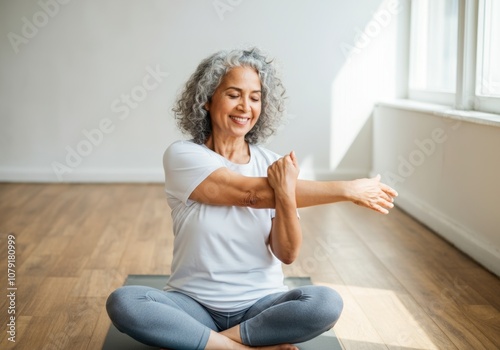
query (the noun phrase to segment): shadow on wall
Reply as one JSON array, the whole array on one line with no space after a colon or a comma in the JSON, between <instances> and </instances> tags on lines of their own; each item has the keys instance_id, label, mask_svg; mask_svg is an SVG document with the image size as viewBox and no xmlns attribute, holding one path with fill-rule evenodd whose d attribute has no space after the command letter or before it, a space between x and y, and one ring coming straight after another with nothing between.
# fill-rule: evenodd
<instances>
[{"instance_id":1,"label":"shadow on wall","mask_svg":"<svg viewBox=\"0 0 500 350\"><path fill-rule=\"evenodd\" d=\"M345 56L345 63L332 83L331 92L330 168L337 177L348 178L368 176L372 166L372 119L374 107L377 101L398 97L398 68L397 52L403 52L400 47L405 33L401 29L401 17L406 11L405 2L393 0L383 1L363 30L357 29L353 44L342 44L341 48Z\"/></svg>"},{"instance_id":2,"label":"shadow on wall","mask_svg":"<svg viewBox=\"0 0 500 350\"><path fill-rule=\"evenodd\" d=\"M370 113L357 133L353 135L351 143L347 146L342 158L340 159L336 168L336 176L340 179L348 180L349 179L369 176L373 159L372 155L373 133L373 113Z\"/></svg>"}]
</instances>

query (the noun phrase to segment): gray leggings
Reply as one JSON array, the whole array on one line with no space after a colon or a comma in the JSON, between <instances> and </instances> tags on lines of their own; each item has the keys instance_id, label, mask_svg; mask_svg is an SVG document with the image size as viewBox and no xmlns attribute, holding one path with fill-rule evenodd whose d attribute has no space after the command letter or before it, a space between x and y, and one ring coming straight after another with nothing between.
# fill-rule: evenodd
<instances>
[{"instance_id":1,"label":"gray leggings","mask_svg":"<svg viewBox=\"0 0 500 350\"><path fill-rule=\"evenodd\" d=\"M336 291L327 287L310 285L296 288L286 292L271 294L260 299L248 309L233 313L213 311L203 306L190 297L178 292L160 290L142 286L127 286L119 288L109 296L106 306L109 317L118 330L147 345L172 349L205 349L211 330L219 332L240 324L240 334L243 344L250 346L259 346L289 343L300 343L313 338L333 327L339 317L343 307L342 299Z\"/></svg>"}]
</instances>

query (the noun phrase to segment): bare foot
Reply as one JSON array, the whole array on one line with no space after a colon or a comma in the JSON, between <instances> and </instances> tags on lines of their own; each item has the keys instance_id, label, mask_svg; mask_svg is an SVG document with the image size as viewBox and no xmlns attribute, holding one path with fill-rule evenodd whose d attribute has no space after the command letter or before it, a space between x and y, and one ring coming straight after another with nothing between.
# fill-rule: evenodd
<instances>
[{"instance_id":1,"label":"bare foot","mask_svg":"<svg viewBox=\"0 0 500 350\"><path fill-rule=\"evenodd\" d=\"M280 345L261 347L254 348L256 347L250 347L244 346L244 349L248 349L265 350L297 350L299 349L295 346L288 344L280 344ZM163 348L159 350L168 350L170 349ZM238 344L241 345L243 344Z\"/></svg>"},{"instance_id":2,"label":"bare foot","mask_svg":"<svg viewBox=\"0 0 500 350\"><path fill-rule=\"evenodd\" d=\"M239 347L231 348L234 349L247 349L266 350L297 350L299 349L295 346L290 344L283 344L271 346L257 347L252 347L246 346L242 344L236 343L240 346L242 346L241 348Z\"/></svg>"},{"instance_id":3,"label":"bare foot","mask_svg":"<svg viewBox=\"0 0 500 350\"><path fill-rule=\"evenodd\" d=\"M296 346L289 344L283 344L271 346L257 347L250 347L235 341L224 335L216 332L212 331L208 340L205 350L247 350L251 349L264 350L299 350Z\"/></svg>"},{"instance_id":4,"label":"bare foot","mask_svg":"<svg viewBox=\"0 0 500 350\"><path fill-rule=\"evenodd\" d=\"M290 344L280 344L280 345L265 347L251 348L251 349L270 350L297 350L299 349L295 346Z\"/></svg>"}]
</instances>

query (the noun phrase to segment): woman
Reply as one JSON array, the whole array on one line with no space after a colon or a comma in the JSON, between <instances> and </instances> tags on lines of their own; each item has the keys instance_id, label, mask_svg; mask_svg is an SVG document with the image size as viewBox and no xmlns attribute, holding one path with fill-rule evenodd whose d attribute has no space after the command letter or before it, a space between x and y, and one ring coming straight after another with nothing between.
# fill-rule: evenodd
<instances>
[{"instance_id":1,"label":"woman","mask_svg":"<svg viewBox=\"0 0 500 350\"><path fill-rule=\"evenodd\" d=\"M383 213L393 206L394 190L380 182L380 177L344 182L319 182L298 180L299 167L294 152L283 157L256 145L276 131L283 109L284 89L271 61L257 49L219 52L202 61L189 80L174 109L181 129L192 137L192 141L178 141L169 146L164 155L165 189L172 214L175 239L171 276L164 291L138 286L123 287L112 293L107 302L108 314L116 327L139 341L154 346L175 349L247 349L253 347L268 349L297 349L291 344L306 341L332 328L340 316L343 304L338 292L323 286L307 286L289 290L283 283L282 263L291 264L299 254L303 237L296 208L348 200Z\"/></svg>"}]
</instances>

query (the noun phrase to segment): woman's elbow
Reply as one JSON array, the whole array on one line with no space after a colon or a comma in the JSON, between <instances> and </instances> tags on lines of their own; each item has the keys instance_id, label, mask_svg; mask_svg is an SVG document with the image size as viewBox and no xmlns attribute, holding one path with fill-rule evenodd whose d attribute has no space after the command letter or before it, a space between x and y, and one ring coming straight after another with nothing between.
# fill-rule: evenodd
<instances>
[{"instance_id":1,"label":"woman's elbow","mask_svg":"<svg viewBox=\"0 0 500 350\"><path fill-rule=\"evenodd\" d=\"M270 208L274 208L274 203L273 198L265 195L265 193L260 193L256 191L247 191L242 194L241 199L241 205L244 206L256 209Z\"/></svg>"},{"instance_id":2,"label":"woman's elbow","mask_svg":"<svg viewBox=\"0 0 500 350\"><path fill-rule=\"evenodd\" d=\"M288 265L292 264L297 258L298 256L298 251L287 251L289 252L284 252L280 254L277 255L277 257L283 264Z\"/></svg>"},{"instance_id":3,"label":"woman's elbow","mask_svg":"<svg viewBox=\"0 0 500 350\"><path fill-rule=\"evenodd\" d=\"M283 264L288 265L292 264L295 260L297 258L293 257L288 257L280 259Z\"/></svg>"},{"instance_id":4,"label":"woman's elbow","mask_svg":"<svg viewBox=\"0 0 500 350\"><path fill-rule=\"evenodd\" d=\"M241 206L244 206L252 208L258 208L261 204L261 200L254 191L247 191L242 193L240 202Z\"/></svg>"}]
</instances>

